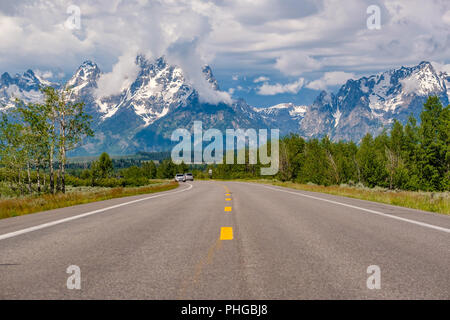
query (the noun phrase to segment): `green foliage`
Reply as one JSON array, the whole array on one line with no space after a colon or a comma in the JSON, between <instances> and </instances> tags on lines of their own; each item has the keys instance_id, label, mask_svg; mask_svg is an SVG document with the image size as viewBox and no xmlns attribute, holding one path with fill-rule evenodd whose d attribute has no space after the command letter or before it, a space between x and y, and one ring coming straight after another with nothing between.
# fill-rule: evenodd
<instances>
[{"instance_id":1,"label":"green foliage","mask_svg":"<svg viewBox=\"0 0 450 320\"><path fill-rule=\"evenodd\" d=\"M142 165L142 172L145 177L149 179L153 179L156 178L157 169L155 164L154 161L147 161L149 162L144 162Z\"/></svg>"},{"instance_id":2,"label":"green foliage","mask_svg":"<svg viewBox=\"0 0 450 320\"><path fill-rule=\"evenodd\" d=\"M107 178L111 176L114 170L113 163L109 155L105 152L100 155L97 166L97 168L99 171L99 176L102 178Z\"/></svg>"},{"instance_id":3,"label":"green foliage","mask_svg":"<svg viewBox=\"0 0 450 320\"><path fill-rule=\"evenodd\" d=\"M163 160L161 164L159 165L157 169L156 176L158 179L170 179L174 177L178 172L178 170L177 165L176 165L170 160Z\"/></svg>"},{"instance_id":4,"label":"green foliage","mask_svg":"<svg viewBox=\"0 0 450 320\"><path fill-rule=\"evenodd\" d=\"M421 125L419 130L420 138L420 152L419 167L422 174L421 185L426 190L443 190L448 185L449 163L449 126L450 116L449 105L444 109L442 105L437 97L430 97L424 105L424 109L421 115Z\"/></svg>"},{"instance_id":5,"label":"green foliage","mask_svg":"<svg viewBox=\"0 0 450 320\"><path fill-rule=\"evenodd\" d=\"M58 190L65 193L65 172L66 152L80 145L84 137L93 135L90 125L90 117L84 111L84 104L80 102L72 102L68 97L71 91L62 92L50 87L40 89L45 97L43 103L27 104L20 100L16 100L16 107L10 113L3 113L0 122L0 142L1 146L0 157L0 165L6 168L9 173L6 177L6 181L14 193L19 194L29 193L29 194L45 192L53 193ZM56 159L59 161L58 175L54 173ZM48 181L43 171L49 171ZM37 178L32 178L34 171Z\"/></svg>"},{"instance_id":6,"label":"green foliage","mask_svg":"<svg viewBox=\"0 0 450 320\"><path fill-rule=\"evenodd\" d=\"M321 143L316 139L312 139L306 143L304 152L303 153L303 163L300 167L300 171L298 176L297 181L304 183L309 182L322 185L329 185L331 178L329 174L330 170L326 150L323 143Z\"/></svg>"},{"instance_id":7,"label":"green foliage","mask_svg":"<svg viewBox=\"0 0 450 320\"><path fill-rule=\"evenodd\" d=\"M177 173L193 172L195 179L209 179L208 169L213 169L213 178L234 179L240 178L249 179L260 177L261 164L250 165L247 153L244 164L197 165L175 164L166 158L158 164L151 160L122 158L113 160L106 152L94 161L65 165L65 152L81 141L81 137L90 135L89 118L82 115L82 104L62 106L62 98L52 89L45 89L46 101L41 105L25 105L18 102L18 109L7 117L4 113L0 120L0 195L18 195L33 192L53 192L58 185L64 191L62 184L81 186L119 187L148 185L152 179L173 179ZM352 142L333 142L328 138L306 140L296 134L285 136L280 141L279 173L270 178L315 185L360 185L408 190L450 191L450 105L444 108L437 97L430 97L424 106L419 125L412 115L405 126L395 120L389 134L384 132L376 137L368 134L361 140L359 146ZM69 167L70 174L52 184L54 157L58 158L59 176L64 177L65 168ZM72 114L63 121L59 117L62 111ZM77 138L63 137L70 132L77 134ZM60 126L68 126L62 132ZM237 154L233 156L237 164Z\"/></svg>"},{"instance_id":8,"label":"green foliage","mask_svg":"<svg viewBox=\"0 0 450 320\"><path fill-rule=\"evenodd\" d=\"M411 116L404 127L398 120L393 122L390 134L384 132L375 138L369 133L362 139L359 146L352 142L332 142L326 137L321 140L313 139L307 141L295 134L285 136L280 142L280 164L278 174L274 177L282 181L291 181L305 184L309 183L319 185L361 184L370 187L382 187L391 189L439 191L450 191L450 106L443 108L437 97L429 97L421 116L421 122L418 126L416 119ZM229 165L223 164L213 167L213 177L226 179L259 177L259 171L260 165Z\"/></svg>"}]
</instances>

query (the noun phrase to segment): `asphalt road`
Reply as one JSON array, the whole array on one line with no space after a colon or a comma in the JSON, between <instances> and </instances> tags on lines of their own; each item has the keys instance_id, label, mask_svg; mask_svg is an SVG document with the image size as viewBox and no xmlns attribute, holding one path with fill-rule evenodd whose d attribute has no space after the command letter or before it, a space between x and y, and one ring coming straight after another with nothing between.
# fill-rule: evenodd
<instances>
[{"instance_id":1,"label":"asphalt road","mask_svg":"<svg viewBox=\"0 0 450 320\"><path fill-rule=\"evenodd\" d=\"M162 193L111 200L0 220L0 299L424 299L450 299L450 217L359 200L263 185L234 182L195 182L182 184L178 189ZM77 265L81 271L81 289L67 289L68 270L69 265ZM380 289L369 289L367 268L372 265L378 266L380 271Z\"/></svg>"}]
</instances>

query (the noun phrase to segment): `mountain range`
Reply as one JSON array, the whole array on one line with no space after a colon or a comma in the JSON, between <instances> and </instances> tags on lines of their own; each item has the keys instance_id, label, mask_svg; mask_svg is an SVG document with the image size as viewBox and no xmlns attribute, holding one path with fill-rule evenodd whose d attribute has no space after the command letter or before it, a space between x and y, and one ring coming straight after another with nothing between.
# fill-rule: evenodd
<instances>
[{"instance_id":1,"label":"mountain range","mask_svg":"<svg viewBox=\"0 0 450 320\"><path fill-rule=\"evenodd\" d=\"M38 87L50 85L59 88L67 86L71 88L70 99L85 101L86 110L93 118L94 138L90 138L83 146L75 150L71 155L95 155L104 151L114 154L131 154L141 151L155 151L168 150L172 144L170 138L172 131L178 128L192 129L193 121L202 120L204 129L215 128L224 131L230 128L278 128L282 134L297 133L306 138L320 138L327 135L334 141L342 140L359 142L367 132L376 135L389 128L395 118L404 123L411 114L418 119L424 103L429 95L437 95L445 106L449 103L450 87L450 75L435 69L431 63L424 62L412 67L403 67L356 80L350 79L335 93L322 91L311 105L295 105L291 103L283 103L267 108L252 107L241 99L213 104L205 102L180 67L169 64L164 57L151 61L142 56L137 56L135 62L138 68L137 78L128 83L116 94L103 97L98 95L98 85L102 72L93 61L85 61L65 84L52 83L38 76L31 70L14 76L4 73L0 79L0 112L14 107L14 99L19 98L27 102L36 102L43 98ZM220 87L209 66L204 66L202 70L205 79L211 90L220 91Z\"/></svg>"}]
</instances>

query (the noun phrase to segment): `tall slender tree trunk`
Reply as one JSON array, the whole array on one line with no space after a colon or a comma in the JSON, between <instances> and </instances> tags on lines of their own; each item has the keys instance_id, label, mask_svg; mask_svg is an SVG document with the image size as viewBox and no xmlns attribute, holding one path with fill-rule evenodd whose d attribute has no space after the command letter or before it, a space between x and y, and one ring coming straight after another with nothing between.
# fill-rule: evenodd
<instances>
[{"instance_id":1,"label":"tall slender tree trunk","mask_svg":"<svg viewBox=\"0 0 450 320\"><path fill-rule=\"evenodd\" d=\"M60 184L61 190L64 194L65 192L65 173L66 151L66 132L65 111L65 106L61 108L60 127L60 173L59 171L60 177Z\"/></svg>"},{"instance_id":2,"label":"tall slender tree trunk","mask_svg":"<svg viewBox=\"0 0 450 320\"><path fill-rule=\"evenodd\" d=\"M19 188L20 186L20 191L21 195L24 195L24 186L23 188L24 183L22 182L22 178L21 169L19 168L18 182Z\"/></svg>"},{"instance_id":3,"label":"tall slender tree trunk","mask_svg":"<svg viewBox=\"0 0 450 320\"><path fill-rule=\"evenodd\" d=\"M336 184L339 184L340 179L339 175L339 171L337 166L332 155L330 151L327 150L326 154L327 152L328 159L330 163L333 170L334 177Z\"/></svg>"},{"instance_id":4,"label":"tall slender tree trunk","mask_svg":"<svg viewBox=\"0 0 450 320\"><path fill-rule=\"evenodd\" d=\"M14 190L14 182L13 184L14 180L14 177L11 176L9 180L10 185L10 189L13 190Z\"/></svg>"},{"instance_id":5,"label":"tall slender tree trunk","mask_svg":"<svg viewBox=\"0 0 450 320\"><path fill-rule=\"evenodd\" d=\"M355 156L353 156L353 160L356 168L357 169L358 179L359 184L361 181L361 173L360 168Z\"/></svg>"},{"instance_id":6,"label":"tall slender tree trunk","mask_svg":"<svg viewBox=\"0 0 450 320\"><path fill-rule=\"evenodd\" d=\"M55 193L55 182L54 163L53 163L55 151L55 147L57 139L56 134L56 123L57 111L53 105L52 108L51 113L50 142L49 159L50 173L49 177L50 193L53 194Z\"/></svg>"},{"instance_id":7,"label":"tall slender tree trunk","mask_svg":"<svg viewBox=\"0 0 450 320\"><path fill-rule=\"evenodd\" d=\"M58 193L61 189L61 163L62 163L60 158L59 163L59 167L57 173L56 190Z\"/></svg>"},{"instance_id":8,"label":"tall slender tree trunk","mask_svg":"<svg viewBox=\"0 0 450 320\"><path fill-rule=\"evenodd\" d=\"M39 195L41 192L40 175L40 162L39 159L36 166L37 182L37 191Z\"/></svg>"},{"instance_id":9,"label":"tall slender tree trunk","mask_svg":"<svg viewBox=\"0 0 450 320\"><path fill-rule=\"evenodd\" d=\"M64 146L63 145L61 152L62 150L61 165L61 189L62 193L65 193L66 189L65 188L65 173L66 155L66 151Z\"/></svg>"},{"instance_id":10,"label":"tall slender tree trunk","mask_svg":"<svg viewBox=\"0 0 450 320\"><path fill-rule=\"evenodd\" d=\"M27 160L27 170L28 186L28 193L31 194L32 194L32 186L31 177L30 168L30 164Z\"/></svg>"},{"instance_id":11,"label":"tall slender tree trunk","mask_svg":"<svg viewBox=\"0 0 450 320\"><path fill-rule=\"evenodd\" d=\"M49 168L50 172L49 181L50 193L53 194L55 193L55 184L54 177L53 158L54 149L54 145L53 141L50 148L49 163Z\"/></svg>"},{"instance_id":12,"label":"tall slender tree trunk","mask_svg":"<svg viewBox=\"0 0 450 320\"><path fill-rule=\"evenodd\" d=\"M45 193L46 191L47 186L46 183L46 179L45 168L44 166L43 179L43 189Z\"/></svg>"}]
</instances>

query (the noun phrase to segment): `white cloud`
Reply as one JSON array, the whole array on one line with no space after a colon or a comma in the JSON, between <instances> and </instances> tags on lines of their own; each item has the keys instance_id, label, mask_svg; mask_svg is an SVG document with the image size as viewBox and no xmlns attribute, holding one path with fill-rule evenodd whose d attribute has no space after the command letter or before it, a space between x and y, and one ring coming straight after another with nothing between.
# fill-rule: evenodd
<instances>
[{"instance_id":1,"label":"white cloud","mask_svg":"<svg viewBox=\"0 0 450 320\"><path fill-rule=\"evenodd\" d=\"M305 86L308 88L316 90L324 90L331 86L341 85L343 84L348 80L357 77L354 75L356 74L339 71L335 72L326 72L323 76L322 78L310 82Z\"/></svg>"},{"instance_id":2,"label":"white cloud","mask_svg":"<svg viewBox=\"0 0 450 320\"><path fill-rule=\"evenodd\" d=\"M139 69L138 65L135 63L138 52L136 48L130 50L123 55L119 57L118 61L113 67L112 71L108 73L102 74L98 81L98 87L95 92L97 98L105 97L121 93L123 89L131 85L138 75Z\"/></svg>"},{"instance_id":3,"label":"white cloud","mask_svg":"<svg viewBox=\"0 0 450 320\"><path fill-rule=\"evenodd\" d=\"M450 24L450 10L447 10L443 16L442 17L443 22L447 24Z\"/></svg>"},{"instance_id":4,"label":"white cloud","mask_svg":"<svg viewBox=\"0 0 450 320\"><path fill-rule=\"evenodd\" d=\"M181 43L171 48L168 52L167 59L170 64L176 65L181 67L188 82L189 81L198 92L200 101L215 104L222 102L230 105L233 101L229 93L224 91L214 90L211 84L206 79L202 71L205 64L201 58L202 55L200 50L196 44L194 39L194 43L191 42Z\"/></svg>"},{"instance_id":5,"label":"white cloud","mask_svg":"<svg viewBox=\"0 0 450 320\"><path fill-rule=\"evenodd\" d=\"M264 76L260 76L253 80L254 83L265 82L269 81L271 79L269 78Z\"/></svg>"},{"instance_id":6,"label":"white cloud","mask_svg":"<svg viewBox=\"0 0 450 320\"><path fill-rule=\"evenodd\" d=\"M420 82L413 78L408 78L400 80L401 85L402 83L403 90L406 94L417 93L421 88Z\"/></svg>"},{"instance_id":7,"label":"white cloud","mask_svg":"<svg viewBox=\"0 0 450 320\"><path fill-rule=\"evenodd\" d=\"M290 75L299 75L311 71L319 69L322 67L322 64L317 60L309 56L309 55L296 52L288 52L281 55L276 61L275 67L285 74Z\"/></svg>"},{"instance_id":8,"label":"white cloud","mask_svg":"<svg viewBox=\"0 0 450 320\"><path fill-rule=\"evenodd\" d=\"M104 71L110 72L121 56L126 55L130 48L136 47L153 58L182 49L184 43L194 47L188 53L196 56L185 59L190 62L196 59L195 65L211 64L215 70L225 70L234 74L242 74L242 70L269 76L280 71L285 75L308 77L304 74L312 71L325 72L339 70L350 72L382 71L388 68L416 64L424 59L449 63L450 49L448 37L450 33L450 0L423 1L419 0L375 0L381 9L382 30L368 30L366 26L366 9L374 0L321 1L237 0L218 1L208 0L144 0L134 1L106 0L78 1L81 11L81 30L70 30L63 27L68 17L66 9L74 0L18 0L0 2L0 71L21 72L29 68L44 70L61 70L70 75L86 59L95 60ZM188 75L194 82L198 80L198 74ZM111 80L117 88L120 81Z\"/></svg>"},{"instance_id":9,"label":"white cloud","mask_svg":"<svg viewBox=\"0 0 450 320\"><path fill-rule=\"evenodd\" d=\"M291 83L285 84L275 83L277 84L271 84L265 83L261 86L258 89L257 93L260 95L274 95L284 93L290 93L294 94L298 93L303 86L305 82L305 78L300 78L296 81Z\"/></svg>"},{"instance_id":10,"label":"white cloud","mask_svg":"<svg viewBox=\"0 0 450 320\"><path fill-rule=\"evenodd\" d=\"M434 62L431 62L435 70L439 72L443 72L449 74L450 76L450 64L444 64L436 62L432 61Z\"/></svg>"},{"instance_id":11,"label":"white cloud","mask_svg":"<svg viewBox=\"0 0 450 320\"><path fill-rule=\"evenodd\" d=\"M50 79L54 77L53 72L50 70L43 71L38 69L34 70L34 72L38 78L45 79Z\"/></svg>"}]
</instances>

